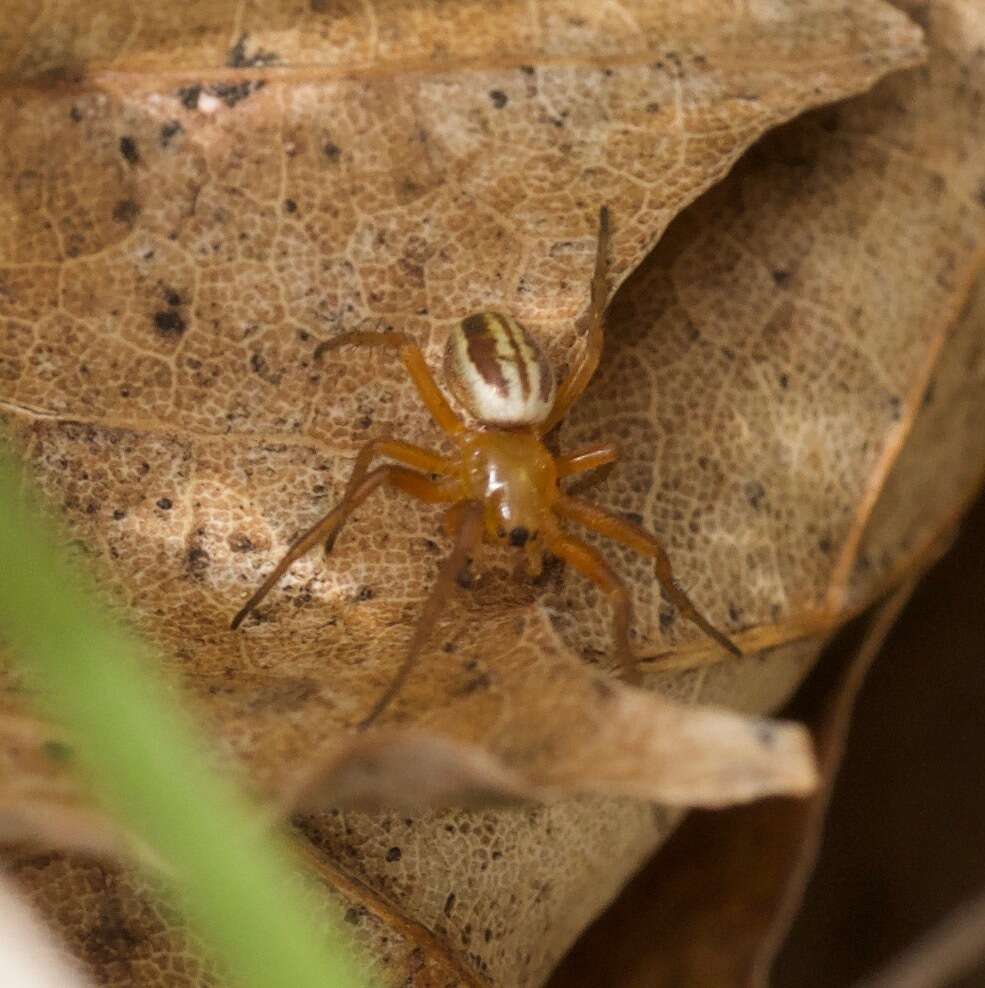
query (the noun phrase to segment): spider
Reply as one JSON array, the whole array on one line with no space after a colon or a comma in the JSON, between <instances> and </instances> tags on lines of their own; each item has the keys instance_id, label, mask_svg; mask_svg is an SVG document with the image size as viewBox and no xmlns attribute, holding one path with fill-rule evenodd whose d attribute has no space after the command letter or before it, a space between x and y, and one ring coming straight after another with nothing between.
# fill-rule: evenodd
<instances>
[{"instance_id":1,"label":"spider","mask_svg":"<svg viewBox=\"0 0 985 988\"><path fill-rule=\"evenodd\" d=\"M427 503L447 505L443 527L455 542L425 603L400 668L359 727L371 725L396 697L428 640L460 573L484 541L524 549L529 575L538 577L547 550L598 585L612 603L614 643L626 681L638 683L637 660L630 645L631 599L628 590L599 551L564 531L558 521L574 522L617 541L655 560L655 576L679 611L730 653L741 657L739 649L701 614L674 576L668 555L656 537L637 525L560 489L560 480L616 462L619 449L610 443L554 457L542 440L561 421L592 379L602 353L609 230L608 208L602 206L590 300L587 348L564 381L557 385L552 368L532 336L509 315L489 310L466 317L451 333L444 354L444 369L450 391L478 423L470 427L455 413L431 373L418 346L404 333L347 332L317 346L315 357L348 344L397 350L432 419L451 439L456 451L448 457L393 438L374 438L361 449L340 504L301 535L232 620L233 630L254 610L293 562L323 540L329 554L349 516L379 487L389 486ZM370 470L373 459L382 456L394 461Z\"/></svg>"}]
</instances>

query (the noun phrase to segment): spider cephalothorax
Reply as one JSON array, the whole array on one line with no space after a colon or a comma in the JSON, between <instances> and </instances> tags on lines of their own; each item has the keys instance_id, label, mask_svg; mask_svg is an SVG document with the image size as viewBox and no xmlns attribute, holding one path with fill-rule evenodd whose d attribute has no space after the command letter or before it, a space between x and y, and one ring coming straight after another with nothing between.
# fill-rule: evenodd
<instances>
[{"instance_id":1,"label":"spider cephalothorax","mask_svg":"<svg viewBox=\"0 0 985 988\"><path fill-rule=\"evenodd\" d=\"M485 311L465 318L450 335L445 354L445 373L451 392L479 423L470 428L455 413L434 380L418 346L403 333L346 333L318 346L316 356L348 344L398 349L425 405L440 428L450 436L456 451L449 457L397 440L382 437L368 442L359 453L341 503L309 529L295 543L231 622L235 630L296 559L324 540L329 552L349 516L375 489L386 484L429 503L446 504L445 528L455 541L422 612L400 669L362 724L372 723L395 697L433 629L441 607L467 560L484 540L524 549L531 574L539 574L544 551L549 551L595 582L609 598L614 610L614 639L626 679L638 680L637 662L630 646L631 603L628 590L598 551L564 531L558 521L571 521L616 540L655 560L655 574L673 604L703 631L733 654L741 654L734 644L706 620L674 578L668 556L656 537L633 523L561 490L560 479L615 462L619 455L614 445L601 445L554 457L545 446L542 438L560 422L593 376L602 351L606 260L608 245L608 212L603 207L591 294L588 345L568 377L558 386L550 364L532 336L509 315ZM369 470L372 460L380 456L396 461Z\"/></svg>"}]
</instances>

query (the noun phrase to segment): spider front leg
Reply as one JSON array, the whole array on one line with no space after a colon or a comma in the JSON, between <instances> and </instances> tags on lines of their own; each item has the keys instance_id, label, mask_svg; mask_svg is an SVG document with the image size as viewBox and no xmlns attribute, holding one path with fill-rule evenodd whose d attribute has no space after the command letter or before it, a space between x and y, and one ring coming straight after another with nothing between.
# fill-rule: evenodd
<instances>
[{"instance_id":1,"label":"spider front leg","mask_svg":"<svg viewBox=\"0 0 985 988\"><path fill-rule=\"evenodd\" d=\"M447 526L455 531L455 541L453 550L443 563L436 581L424 606L402 664L388 687L365 718L357 725L361 729L368 727L389 705L398 694L435 627L442 608L454 590L456 582L469 557L480 543L483 535L483 504L477 501L463 501L453 506L447 518Z\"/></svg>"},{"instance_id":2,"label":"spider front leg","mask_svg":"<svg viewBox=\"0 0 985 988\"><path fill-rule=\"evenodd\" d=\"M367 475L372 460L378 456L385 456L398 461L403 465L426 473L446 475L453 471L452 461L430 451L406 442L384 438L378 438L370 441L363 446L358 455L344 493L340 508L351 500ZM331 552L342 528L340 523L325 540L325 554Z\"/></svg>"},{"instance_id":3,"label":"spider front leg","mask_svg":"<svg viewBox=\"0 0 985 988\"><path fill-rule=\"evenodd\" d=\"M299 537L253 595L233 618L231 628L236 630L245 618L263 599L293 562L305 554L322 540L334 541L334 537L353 511L377 489L386 484L428 503L436 503L454 501L461 497L458 482L453 480L435 482L405 467L384 465L367 474L353 491L349 491L342 502Z\"/></svg>"},{"instance_id":4,"label":"spider front leg","mask_svg":"<svg viewBox=\"0 0 985 988\"><path fill-rule=\"evenodd\" d=\"M539 431L544 436L562 420L573 403L581 396L598 367L604 344L604 326L603 319L607 290L606 280L609 243L609 215L607 207L602 206L599 215L599 228L594 272L590 288L590 299L588 337L584 353L558 389L552 409Z\"/></svg>"},{"instance_id":5,"label":"spider front leg","mask_svg":"<svg viewBox=\"0 0 985 988\"><path fill-rule=\"evenodd\" d=\"M557 475L559 479L579 474L615 463L619 457L619 448L612 443L580 449L573 453L557 457L556 462Z\"/></svg>"},{"instance_id":6,"label":"spider front leg","mask_svg":"<svg viewBox=\"0 0 985 988\"><path fill-rule=\"evenodd\" d=\"M734 656L741 657L742 653L728 637L713 626L697 608L675 578L668 555L656 537L635 524L618 517L599 507L570 496L561 496L554 503L553 508L560 516L577 522L589 529L620 542L655 561L655 575L670 599L683 615Z\"/></svg>"},{"instance_id":7,"label":"spider front leg","mask_svg":"<svg viewBox=\"0 0 985 988\"><path fill-rule=\"evenodd\" d=\"M324 353L349 345L379 347L386 347L398 350L424 404L440 428L450 435L459 435L464 429L464 424L454 412L433 377L418 345L406 333L388 333L353 331L344 333L318 345L315 350L314 359L319 362Z\"/></svg>"}]
</instances>

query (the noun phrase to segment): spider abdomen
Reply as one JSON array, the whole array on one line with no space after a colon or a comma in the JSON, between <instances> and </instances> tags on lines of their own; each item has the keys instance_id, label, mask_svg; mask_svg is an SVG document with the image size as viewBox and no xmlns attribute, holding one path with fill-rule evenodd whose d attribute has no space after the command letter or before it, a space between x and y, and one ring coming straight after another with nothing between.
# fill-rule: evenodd
<instances>
[{"instance_id":1,"label":"spider abdomen","mask_svg":"<svg viewBox=\"0 0 985 988\"><path fill-rule=\"evenodd\" d=\"M450 334L445 353L445 372L450 388L461 403L482 423L504 427L534 425L547 418L555 396L555 381L552 367L531 335L511 316L496 312L483 312L467 317Z\"/></svg>"}]
</instances>

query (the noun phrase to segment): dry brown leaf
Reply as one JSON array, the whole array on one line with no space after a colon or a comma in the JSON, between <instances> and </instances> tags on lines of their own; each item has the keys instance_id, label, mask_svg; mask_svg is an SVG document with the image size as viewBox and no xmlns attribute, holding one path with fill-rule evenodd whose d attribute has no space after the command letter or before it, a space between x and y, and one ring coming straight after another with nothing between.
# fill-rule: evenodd
<instances>
[{"instance_id":1,"label":"dry brown leaf","mask_svg":"<svg viewBox=\"0 0 985 988\"><path fill-rule=\"evenodd\" d=\"M316 342L343 327L400 325L437 350L450 324L474 307L504 305L542 335L560 364L579 346L574 319L585 306L595 210L608 201L616 218L615 280L635 267L675 213L721 176L753 137L804 108L857 92L918 55L915 31L883 5L815 3L766 5L737 18L731 4L583 6L472 9L434 34L430 14L408 3L378 10L372 32L360 13L288 21L271 10L260 27L207 10L187 36L168 23L166 6L134 23L127 14L92 19L100 36L34 24L30 43L8 60L8 170L18 176L0 273L6 322L0 353L6 415L36 474L135 621L179 672L227 747L267 792L282 789L285 773L361 717L389 677L441 550L431 513L384 497L354 525L331 559L300 562L242 636L225 631L228 618L292 535L338 496L358 443L387 431L430 444L435 438L397 367L374 357L337 357L322 371L310 361ZM927 167L879 139L857 141L815 125L728 197L711 197L681 221L614 307L605 373L562 434L563 445L604 432L622 441L627 459L593 495L661 530L692 593L758 657L715 665L706 644L675 623L639 562L617 558L638 597L638 645L651 654L675 653L650 683L673 697L761 713L783 701L846 610L845 581L887 467L901 444L944 327L926 314L954 307L982 231L968 204L972 166L955 155ZM670 827L671 815L633 800L588 796L522 812L310 815L303 831L383 966L387 925L410 924L454 970L462 960L498 984L537 985L570 941ZM591 591L555 570L541 589L516 584L501 561L454 607L393 718L414 719L415 729L479 746L508 772L569 790L656 795L653 749L608 723L611 709L677 710L607 682L587 664L609 653L607 618ZM134 931L129 954L157 959L141 968L145 984L167 969L168 934L154 922ZM63 897L73 867L53 859L22 875L43 902ZM878 251L905 287L889 323L867 258ZM386 969L388 982L427 983L410 947ZM63 922L76 943L98 903L90 896ZM85 85L53 90L35 84L38 74L84 77ZM975 143L975 122L938 144ZM810 211L781 222L800 195ZM105 984L119 976L90 955Z\"/></svg>"},{"instance_id":2,"label":"dry brown leaf","mask_svg":"<svg viewBox=\"0 0 985 988\"><path fill-rule=\"evenodd\" d=\"M586 728L586 745L573 741L567 750L552 750L549 757L536 757L519 773L481 747L411 730L377 733L354 740L340 739L330 751L324 752L286 789L285 806L306 809L418 809L448 806L493 806L523 799L543 801L581 791L655 799L668 806L722 806L779 792L801 794L811 791L816 781L813 755L807 734L798 724L756 720L706 706L698 710L660 698L624 690L611 690L606 719Z\"/></svg>"}]
</instances>

